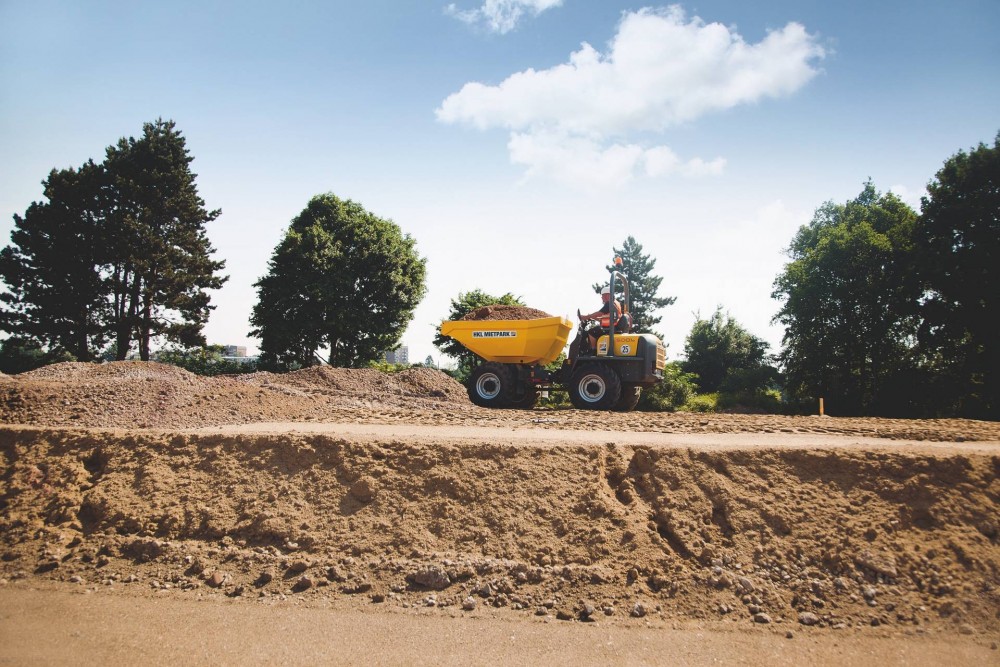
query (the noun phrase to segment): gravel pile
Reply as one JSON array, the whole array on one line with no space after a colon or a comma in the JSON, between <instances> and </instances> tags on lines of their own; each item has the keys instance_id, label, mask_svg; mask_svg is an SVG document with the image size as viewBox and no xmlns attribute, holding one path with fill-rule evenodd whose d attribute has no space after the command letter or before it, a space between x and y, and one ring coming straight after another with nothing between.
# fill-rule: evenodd
<instances>
[{"instance_id":1,"label":"gravel pile","mask_svg":"<svg viewBox=\"0 0 1000 667\"><path fill-rule=\"evenodd\" d=\"M481 307L468 313L460 319L464 321L489 321L538 319L552 317L549 313L531 307L496 304Z\"/></svg>"},{"instance_id":2,"label":"gravel pile","mask_svg":"<svg viewBox=\"0 0 1000 667\"><path fill-rule=\"evenodd\" d=\"M150 362L118 362L94 364L72 362L53 365L0 380L0 422L12 424L57 425L123 428L184 428L269 421L321 421L346 410L381 411L403 407L437 411L447 404L449 411L471 410L465 389L452 378L437 370L420 368L390 374L372 369L354 369L315 367L285 374L263 372L237 376L202 377L174 366Z\"/></svg>"}]
</instances>

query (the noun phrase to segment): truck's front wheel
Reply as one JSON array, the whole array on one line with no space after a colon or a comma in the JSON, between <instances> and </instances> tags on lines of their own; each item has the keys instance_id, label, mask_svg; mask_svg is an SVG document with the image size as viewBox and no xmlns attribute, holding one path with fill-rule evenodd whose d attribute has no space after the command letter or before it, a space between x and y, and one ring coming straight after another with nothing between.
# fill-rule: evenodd
<instances>
[{"instance_id":1,"label":"truck's front wheel","mask_svg":"<svg viewBox=\"0 0 1000 667\"><path fill-rule=\"evenodd\" d=\"M607 365L590 363L584 365L574 372L569 387L569 393L572 404L579 409L607 410L616 405L621 395L621 382L617 373Z\"/></svg>"},{"instance_id":2,"label":"truck's front wheel","mask_svg":"<svg viewBox=\"0 0 1000 667\"><path fill-rule=\"evenodd\" d=\"M512 369L503 364L488 362L479 366L472 371L467 383L467 389L470 400L477 406L495 408L508 406L514 389L514 381Z\"/></svg>"}]
</instances>

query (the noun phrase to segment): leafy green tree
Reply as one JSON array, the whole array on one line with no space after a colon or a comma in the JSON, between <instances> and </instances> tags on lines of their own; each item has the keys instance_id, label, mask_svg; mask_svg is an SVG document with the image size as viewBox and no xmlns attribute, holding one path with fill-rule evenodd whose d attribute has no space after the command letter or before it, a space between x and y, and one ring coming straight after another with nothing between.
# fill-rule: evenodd
<instances>
[{"instance_id":1,"label":"leafy green tree","mask_svg":"<svg viewBox=\"0 0 1000 667\"><path fill-rule=\"evenodd\" d=\"M811 223L800 228L787 251L791 259L774 283L773 297L784 302L775 319L785 326L781 359L785 372L785 387L793 400L810 401L823 396L830 411L836 414L906 413L905 396L898 391L914 364L912 355L917 327L916 303L922 289L914 276L913 237L917 214L891 193L880 195L869 181L856 198L841 205L828 202L818 208Z\"/></svg>"},{"instance_id":2,"label":"leafy green tree","mask_svg":"<svg viewBox=\"0 0 1000 667\"><path fill-rule=\"evenodd\" d=\"M220 210L209 211L198 194L190 164L193 160L186 147L186 142L173 121L158 120L144 125L142 138L124 138L108 149L105 164L111 182L108 221L113 231L108 280L112 297L114 327L119 358L124 359L134 339L137 343L141 359L149 360L151 339L158 336L186 347L204 345L202 330L213 308L207 290L220 288L228 278L215 275L225 267L225 262L210 259L214 250L206 235L206 224L220 216Z\"/></svg>"},{"instance_id":3,"label":"leafy green tree","mask_svg":"<svg viewBox=\"0 0 1000 667\"><path fill-rule=\"evenodd\" d=\"M64 350L80 361L92 360L106 341L108 313L105 280L100 268L106 261L107 234L103 224L102 192L104 188L105 174L103 167L90 160L78 169L53 170L43 183L46 202L32 202L23 217L15 215L11 243L0 251L0 277L9 289L0 296L4 308L0 313L0 328L19 338L34 340L42 347Z\"/></svg>"},{"instance_id":4,"label":"leafy green tree","mask_svg":"<svg viewBox=\"0 0 1000 667\"><path fill-rule=\"evenodd\" d=\"M0 372L7 374L15 374L32 370L50 364L68 361L77 361L74 357L64 350L60 349L46 351L36 340L17 337L10 337L0 343Z\"/></svg>"},{"instance_id":5,"label":"leafy green tree","mask_svg":"<svg viewBox=\"0 0 1000 667\"><path fill-rule=\"evenodd\" d=\"M939 412L994 419L1000 418L1000 335L995 322L1000 309L1000 136L999 132L991 147L981 143L969 153L960 151L948 159L928 187L928 195L922 199L922 213L916 229L916 242L924 291L921 312L923 319L919 339L932 374L933 392L945 404L937 406Z\"/></svg>"},{"instance_id":6,"label":"leafy green tree","mask_svg":"<svg viewBox=\"0 0 1000 667\"><path fill-rule=\"evenodd\" d=\"M469 313L481 307L496 304L518 306L525 306L521 299L509 293L499 296L493 296L479 289L475 289L469 292L459 293L458 298L452 299L449 312L444 321L458 320ZM438 330L434 338L434 345L444 353L458 359L458 367L454 375L458 379L464 382L473 368L480 362L480 358L452 338L443 336Z\"/></svg>"},{"instance_id":7,"label":"leafy green tree","mask_svg":"<svg viewBox=\"0 0 1000 667\"><path fill-rule=\"evenodd\" d=\"M685 360L682 364L683 371L696 375L698 388L702 393L723 392L751 392L762 391L775 383L778 371L772 366L768 353L769 344L748 332L729 314L723 315L721 305L709 320L698 318L685 341Z\"/></svg>"},{"instance_id":8,"label":"leafy green tree","mask_svg":"<svg viewBox=\"0 0 1000 667\"><path fill-rule=\"evenodd\" d=\"M679 362L673 361L667 363L663 370L663 380L655 385L644 389L639 399L638 409L646 411L659 411L674 412L686 405L695 396L697 389L695 374L685 372Z\"/></svg>"},{"instance_id":9,"label":"leafy green tree","mask_svg":"<svg viewBox=\"0 0 1000 667\"><path fill-rule=\"evenodd\" d=\"M270 258L267 274L255 283L259 299L252 312L250 334L261 338L261 365L282 368L315 365L318 349L329 347L329 364L344 367L365 367L385 350L395 348L425 290L425 260L418 255L414 240L390 220L379 218L354 202L328 194L315 196L293 222Z\"/></svg>"},{"instance_id":10,"label":"leafy green tree","mask_svg":"<svg viewBox=\"0 0 1000 667\"><path fill-rule=\"evenodd\" d=\"M662 317L654 316L654 312L676 302L676 297L661 297L657 296L663 278L653 274L656 262L650 255L642 253L643 247L632 236L628 236L621 249L613 248L614 254L622 258L622 273L627 277L630 289L630 310L634 322L633 331L640 333L653 333L653 327L661 321ZM594 284L594 290L598 293L609 283L605 282ZM614 267L610 264L606 269L609 273Z\"/></svg>"},{"instance_id":11,"label":"leafy green tree","mask_svg":"<svg viewBox=\"0 0 1000 667\"><path fill-rule=\"evenodd\" d=\"M206 376L229 375L252 373L257 370L257 364L254 360L242 361L235 361L224 358L225 347L221 345L208 345L186 349L175 346L168 347L155 353L156 361L180 367L198 375Z\"/></svg>"}]
</instances>

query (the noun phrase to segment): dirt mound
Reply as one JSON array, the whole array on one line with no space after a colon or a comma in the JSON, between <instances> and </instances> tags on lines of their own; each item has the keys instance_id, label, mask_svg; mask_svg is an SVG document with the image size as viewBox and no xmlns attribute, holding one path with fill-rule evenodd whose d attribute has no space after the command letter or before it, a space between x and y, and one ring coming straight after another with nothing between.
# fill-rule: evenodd
<instances>
[{"instance_id":1,"label":"dirt mound","mask_svg":"<svg viewBox=\"0 0 1000 667\"><path fill-rule=\"evenodd\" d=\"M345 411L361 409L365 411L407 407L437 410L444 404L459 412L471 408L463 387L444 373L431 369L414 369L393 374L370 369L344 369L317 367L286 374L258 373L240 376L202 377L173 366L149 362L120 362L93 364L75 363L57 364L14 376L0 383L0 422L39 425L70 425L92 427L153 428L178 428L266 421L324 420Z\"/></svg>"},{"instance_id":2,"label":"dirt mound","mask_svg":"<svg viewBox=\"0 0 1000 667\"><path fill-rule=\"evenodd\" d=\"M192 383L199 377L177 366L153 362L129 361L102 363L64 362L45 366L17 375L18 379L76 382L84 382L110 380L119 381L142 380L157 380Z\"/></svg>"},{"instance_id":3,"label":"dirt mound","mask_svg":"<svg viewBox=\"0 0 1000 667\"><path fill-rule=\"evenodd\" d=\"M528 307L498 304L494 304L481 307L468 313L460 319L467 321L489 321L538 319L552 317L552 315L540 310Z\"/></svg>"},{"instance_id":4,"label":"dirt mound","mask_svg":"<svg viewBox=\"0 0 1000 667\"><path fill-rule=\"evenodd\" d=\"M12 578L38 576L85 583L123 584L143 595L171 588L246 597L336 598L395 605L454 607L481 604L570 619L628 622L628 615L714 620L743 624L782 622L793 628L880 628L880 632L942 630L996 633L1000 630L1000 528L996 517L1000 464L998 456L934 456L839 450L702 449L637 446L518 446L472 442L445 444L297 436L198 436L0 429L0 451L6 470L0 489L1 576Z\"/></svg>"}]
</instances>

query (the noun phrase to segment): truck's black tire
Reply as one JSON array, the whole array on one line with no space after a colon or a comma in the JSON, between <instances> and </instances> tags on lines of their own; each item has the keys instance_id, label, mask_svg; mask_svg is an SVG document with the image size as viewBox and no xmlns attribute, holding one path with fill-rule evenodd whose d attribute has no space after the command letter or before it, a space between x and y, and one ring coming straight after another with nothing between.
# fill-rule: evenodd
<instances>
[{"instance_id":1,"label":"truck's black tire","mask_svg":"<svg viewBox=\"0 0 1000 667\"><path fill-rule=\"evenodd\" d=\"M514 374L508 365L491 362L487 362L480 365L473 370L467 382L467 390L470 400L475 404L482 407L499 408L506 407L510 405L514 390Z\"/></svg>"},{"instance_id":2,"label":"truck's black tire","mask_svg":"<svg viewBox=\"0 0 1000 667\"><path fill-rule=\"evenodd\" d=\"M620 397L618 401L614 406L614 410L624 412L629 412L635 409L641 397L642 388L640 385L628 384L623 384Z\"/></svg>"},{"instance_id":3,"label":"truck's black tire","mask_svg":"<svg viewBox=\"0 0 1000 667\"><path fill-rule=\"evenodd\" d=\"M571 402L577 409L608 410L615 406L619 401L621 394L621 381L617 373L609 365L601 363L587 363L578 368L573 374L568 388Z\"/></svg>"},{"instance_id":4,"label":"truck's black tire","mask_svg":"<svg viewBox=\"0 0 1000 667\"><path fill-rule=\"evenodd\" d=\"M539 392L533 386L525 387L525 394L520 398L515 399L510 402L510 408L519 409L531 410L535 405L539 396Z\"/></svg>"}]
</instances>

